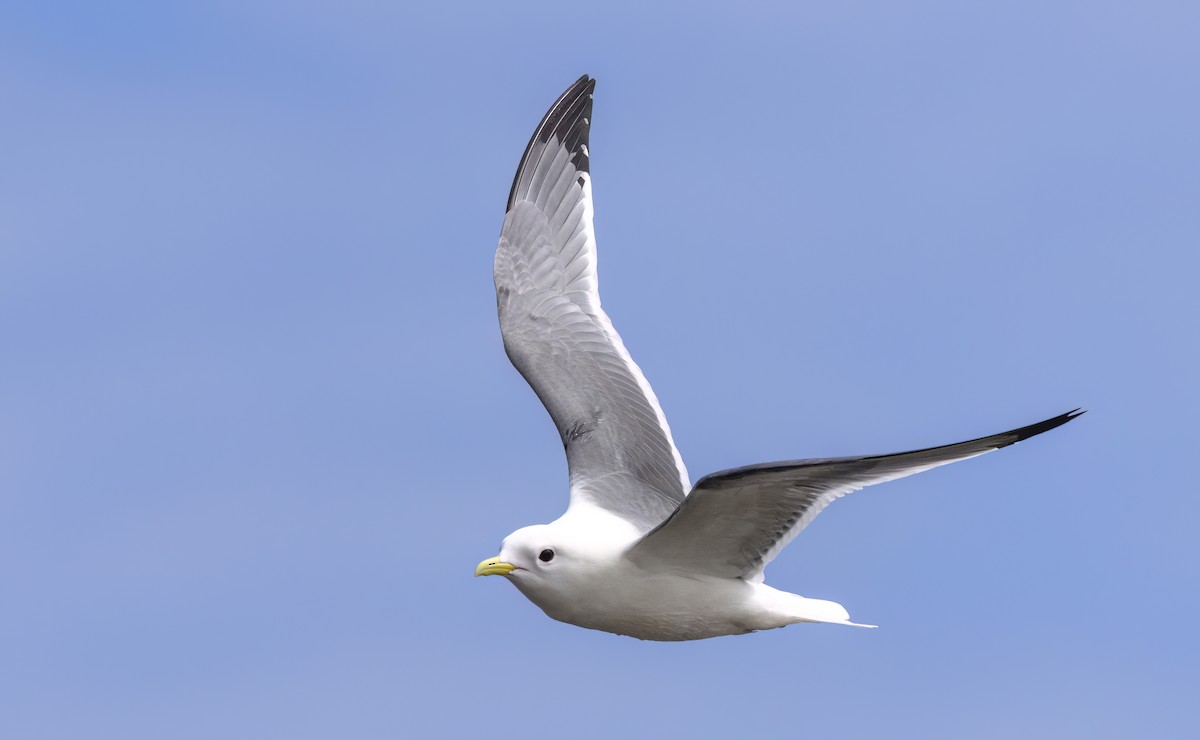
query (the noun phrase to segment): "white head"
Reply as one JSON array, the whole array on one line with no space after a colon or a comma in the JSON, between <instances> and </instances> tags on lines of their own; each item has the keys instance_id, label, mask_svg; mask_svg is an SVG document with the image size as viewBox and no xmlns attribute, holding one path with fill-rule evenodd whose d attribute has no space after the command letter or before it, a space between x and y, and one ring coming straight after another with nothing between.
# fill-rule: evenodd
<instances>
[{"instance_id":1,"label":"white head","mask_svg":"<svg viewBox=\"0 0 1200 740\"><path fill-rule=\"evenodd\" d=\"M569 514L549 524L528 526L517 530L504 539L498 555L483 561L476 567L475 576L504 575L528 598L554 618L564 619L566 614L581 607L586 595L596 587L596 581L612 571L629 545L636 540L637 534L625 520L618 520L610 526L609 515L602 517L574 517Z\"/></svg>"},{"instance_id":2,"label":"white head","mask_svg":"<svg viewBox=\"0 0 1200 740\"><path fill-rule=\"evenodd\" d=\"M533 578L535 574L539 578L558 569L565 558L559 556L562 549L553 525L534 525L518 529L503 540L499 554L480 563L476 570L476 576L487 575L502 575L509 576L518 571L523 571Z\"/></svg>"}]
</instances>

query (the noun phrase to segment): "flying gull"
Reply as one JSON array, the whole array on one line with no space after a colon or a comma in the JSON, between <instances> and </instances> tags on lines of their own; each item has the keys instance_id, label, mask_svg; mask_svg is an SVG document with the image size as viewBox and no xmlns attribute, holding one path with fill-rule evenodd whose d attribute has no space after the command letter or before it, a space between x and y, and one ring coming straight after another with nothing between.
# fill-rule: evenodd
<instances>
[{"instance_id":1,"label":"flying gull","mask_svg":"<svg viewBox=\"0 0 1200 740\"><path fill-rule=\"evenodd\" d=\"M478 564L476 575L503 575L550 617L574 625L649 640L680 641L765 630L803 622L855 625L842 605L776 590L763 582L764 567L832 501L852 491L991 452L1060 426L1083 412L1078 409L1029 426L961 443L895 454L766 463L709 474L692 486L656 396L602 309L598 292L588 140L595 80L585 75L568 88L545 114L526 147L512 185L493 269L505 352L548 410L559 432L568 458L570 491L567 511L552 523L521 528L504 539L499 554Z\"/></svg>"}]
</instances>

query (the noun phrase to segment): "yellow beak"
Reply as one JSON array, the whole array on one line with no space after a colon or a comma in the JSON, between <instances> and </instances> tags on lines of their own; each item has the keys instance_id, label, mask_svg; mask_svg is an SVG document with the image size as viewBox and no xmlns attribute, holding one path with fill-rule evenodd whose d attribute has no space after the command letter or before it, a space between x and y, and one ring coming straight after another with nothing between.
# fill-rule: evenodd
<instances>
[{"instance_id":1,"label":"yellow beak","mask_svg":"<svg viewBox=\"0 0 1200 740\"><path fill-rule=\"evenodd\" d=\"M517 568L515 565L501 561L499 556L483 560L477 567L475 571L475 576L502 575L506 575Z\"/></svg>"}]
</instances>

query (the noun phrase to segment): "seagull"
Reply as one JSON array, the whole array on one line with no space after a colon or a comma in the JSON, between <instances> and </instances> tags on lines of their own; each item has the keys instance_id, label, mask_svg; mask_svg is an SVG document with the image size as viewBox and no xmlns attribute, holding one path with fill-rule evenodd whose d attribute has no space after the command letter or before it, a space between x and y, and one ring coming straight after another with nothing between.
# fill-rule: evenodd
<instances>
[{"instance_id":1,"label":"seagull","mask_svg":"<svg viewBox=\"0 0 1200 740\"><path fill-rule=\"evenodd\" d=\"M527 144L512 185L494 263L498 313L506 354L551 415L565 448L569 470L569 506L555 522L520 528L504 539L498 555L478 563L475 576L504 576L551 618L577 626L646 640L686 641L772 629L798 623L830 623L858 626L840 604L781 591L764 584L764 569L828 504L847 493L997 450L1059 426L1084 413L1079 409L1013 430L965 442L895 454L800 460L752 465L706 475L692 486L657 398L600 305L588 144L595 80L585 75L572 84L550 107Z\"/></svg>"}]
</instances>

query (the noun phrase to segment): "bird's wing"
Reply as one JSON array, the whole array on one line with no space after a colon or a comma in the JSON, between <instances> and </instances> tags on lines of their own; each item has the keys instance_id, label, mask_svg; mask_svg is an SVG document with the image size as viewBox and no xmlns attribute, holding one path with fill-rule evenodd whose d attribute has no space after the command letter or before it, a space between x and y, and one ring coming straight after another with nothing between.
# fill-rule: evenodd
<instances>
[{"instance_id":1,"label":"bird's wing","mask_svg":"<svg viewBox=\"0 0 1200 740\"><path fill-rule=\"evenodd\" d=\"M645 567L761 581L764 567L833 500L864 487L909 476L939 466L985 454L1065 424L1083 412L1079 409L1029 426L965 442L897 454L770 463L723 471L702 478L669 519L634 545L626 555Z\"/></svg>"},{"instance_id":2,"label":"bird's wing","mask_svg":"<svg viewBox=\"0 0 1200 740\"><path fill-rule=\"evenodd\" d=\"M499 315L506 353L548 410L560 433L568 459L572 503L584 499L616 513L646 532L667 518L685 496L690 482L656 397L602 309L598 292L588 142L594 81L585 75L564 92L547 112L529 142L515 176L495 260L494 271Z\"/></svg>"}]
</instances>

